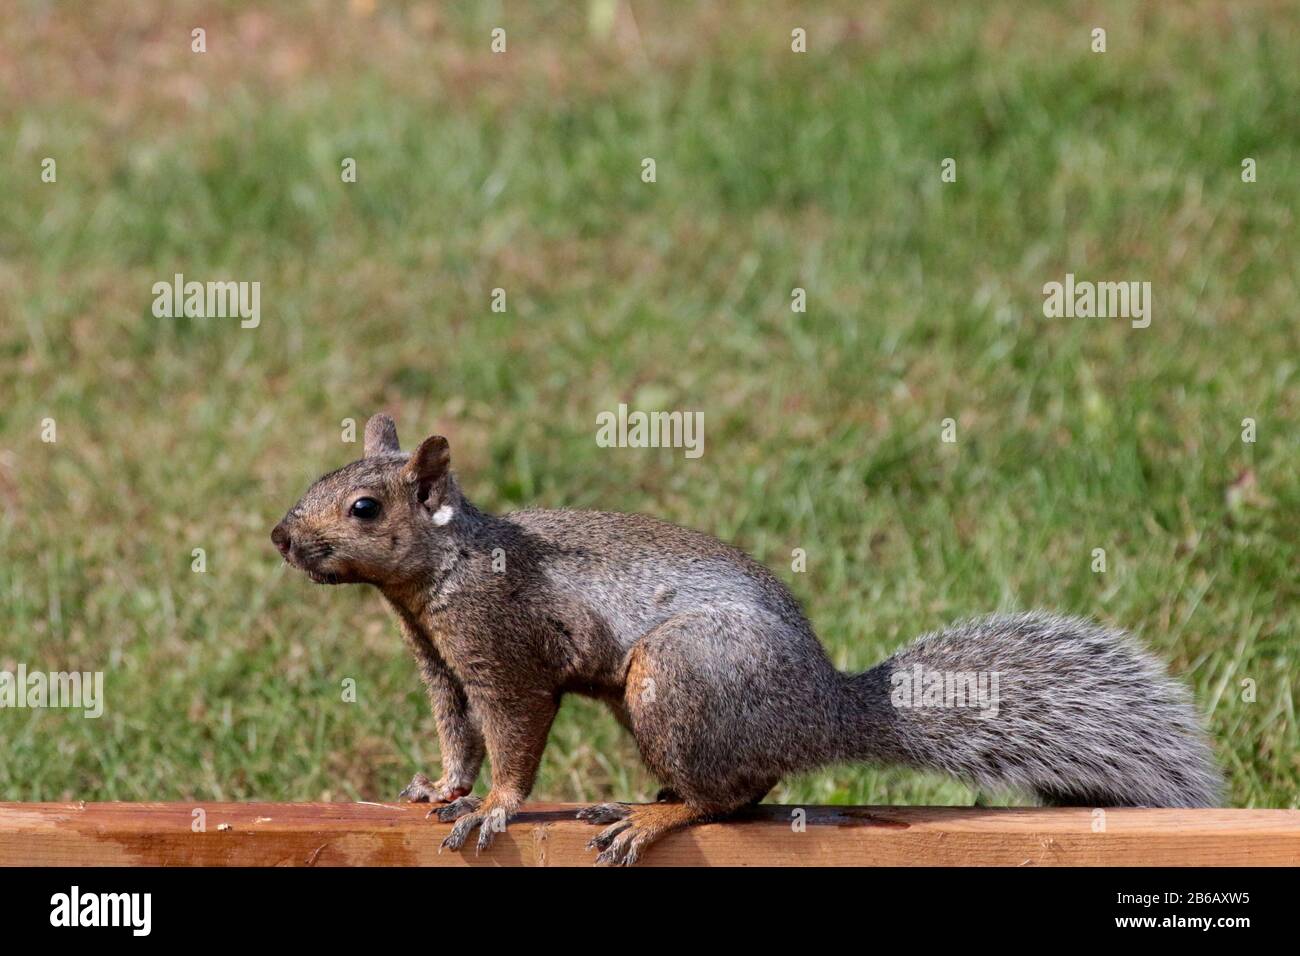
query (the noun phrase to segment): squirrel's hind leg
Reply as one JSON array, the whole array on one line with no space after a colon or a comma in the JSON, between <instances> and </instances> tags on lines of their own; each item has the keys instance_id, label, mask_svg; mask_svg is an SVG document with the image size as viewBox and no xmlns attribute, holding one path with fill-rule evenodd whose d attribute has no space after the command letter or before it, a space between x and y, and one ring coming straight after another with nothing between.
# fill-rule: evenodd
<instances>
[{"instance_id":1,"label":"squirrel's hind leg","mask_svg":"<svg viewBox=\"0 0 1300 956\"><path fill-rule=\"evenodd\" d=\"M649 846L668 833L694 823L709 819L714 815L682 803L657 803L628 808L624 818L603 830L589 842L588 849L601 850L595 861L603 865L630 865L635 863Z\"/></svg>"},{"instance_id":2,"label":"squirrel's hind leg","mask_svg":"<svg viewBox=\"0 0 1300 956\"><path fill-rule=\"evenodd\" d=\"M607 824L626 818L632 811L634 805L612 802L593 805L579 810L576 815L576 819L593 824ZM655 803L682 803L682 798L669 788L660 788L655 799Z\"/></svg>"},{"instance_id":3,"label":"squirrel's hind leg","mask_svg":"<svg viewBox=\"0 0 1300 956\"><path fill-rule=\"evenodd\" d=\"M808 683L809 667L773 667L771 649L781 649L790 636L777 629L777 622L757 617L747 609L707 610L680 613L658 625L634 645L627 658L624 702L637 745L648 767L666 786L671 800L643 806L606 805L588 810L580 817L595 822L614 822L593 839L588 847L601 851L596 862L623 866L637 861L649 846L667 834L692 824L722 818L761 799L778 781L792 753L807 741L808 708L798 711L799 696L815 697ZM794 697L794 710L785 704Z\"/></svg>"}]
</instances>

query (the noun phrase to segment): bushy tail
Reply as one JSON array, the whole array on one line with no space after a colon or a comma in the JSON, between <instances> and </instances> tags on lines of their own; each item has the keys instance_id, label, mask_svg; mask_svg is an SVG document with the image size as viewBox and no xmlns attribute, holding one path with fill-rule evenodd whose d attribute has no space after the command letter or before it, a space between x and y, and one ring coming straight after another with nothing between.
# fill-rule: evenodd
<instances>
[{"instance_id":1,"label":"bushy tail","mask_svg":"<svg viewBox=\"0 0 1300 956\"><path fill-rule=\"evenodd\" d=\"M944 771L981 788L1016 788L1037 794L1045 803L1081 806L1201 807L1219 804L1222 783L1187 690L1167 676L1163 667L1125 634L1077 619L1036 613L979 618L924 636L876 668L848 679L849 724L871 738L856 741L846 756L893 759L917 767Z\"/></svg>"}]
</instances>

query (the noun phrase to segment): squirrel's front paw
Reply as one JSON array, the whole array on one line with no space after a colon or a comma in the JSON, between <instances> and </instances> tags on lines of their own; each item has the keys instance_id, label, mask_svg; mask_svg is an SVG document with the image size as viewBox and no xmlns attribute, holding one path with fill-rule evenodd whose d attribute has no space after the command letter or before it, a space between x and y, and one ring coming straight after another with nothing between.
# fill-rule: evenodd
<instances>
[{"instance_id":1,"label":"squirrel's front paw","mask_svg":"<svg viewBox=\"0 0 1300 956\"><path fill-rule=\"evenodd\" d=\"M449 834L442 842L441 846L453 850L460 850L476 827L479 831L476 847L476 853L486 850L491 844L496 834L505 831L507 822L514 810L501 802L494 802L490 794L484 801L471 796L461 797L449 805L430 812L431 816L435 811L439 819L445 822L453 820L457 821Z\"/></svg>"},{"instance_id":2,"label":"squirrel's front paw","mask_svg":"<svg viewBox=\"0 0 1300 956\"><path fill-rule=\"evenodd\" d=\"M452 785L445 777L431 782L425 774L417 773L399 795L399 799L411 802L428 802L449 803L470 793L471 787Z\"/></svg>"}]
</instances>

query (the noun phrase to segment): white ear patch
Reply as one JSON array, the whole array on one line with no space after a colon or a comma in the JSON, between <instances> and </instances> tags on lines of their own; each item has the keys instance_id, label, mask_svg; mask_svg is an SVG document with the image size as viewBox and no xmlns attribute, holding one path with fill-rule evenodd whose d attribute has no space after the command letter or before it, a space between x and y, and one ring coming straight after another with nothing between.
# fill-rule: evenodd
<instances>
[{"instance_id":1,"label":"white ear patch","mask_svg":"<svg viewBox=\"0 0 1300 956\"><path fill-rule=\"evenodd\" d=\"M439 526L445 526L450 522L454 514L454 509L449 505L444 504L433 513L432 518L435 524Z\"/></svg>"}]
</instances>

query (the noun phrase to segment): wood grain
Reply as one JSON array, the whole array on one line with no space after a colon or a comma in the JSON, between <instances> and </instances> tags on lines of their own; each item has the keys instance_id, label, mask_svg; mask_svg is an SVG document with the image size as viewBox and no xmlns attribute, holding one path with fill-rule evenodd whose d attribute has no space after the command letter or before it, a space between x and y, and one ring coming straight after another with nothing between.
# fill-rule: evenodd
<instances>
[{"instance_id":1,"label":"wood grain","mask_svg":"<svg viewBox=\"0 0 1300 956\"><path fill-rule=\"evenodd\" d=\"M699 826L666 837L648 853L641 866L847 865L852 866L945 865L1022 866L1300 865L1300 810L1175 810L1111 809L1103 812L1084 809L905 807L797 807L764 805L731 822ZM533 804L515 818L485 854L439 852L439 843L451 826L426 819L427 805L348 803L145 803L43 804L0 803L0 865L403 866L589 866L594 856L584 845L598 829L573 818L577 805ZM804 813L807 825L801 832L792 824ZM197 833L197 810L202 810L204 828Z\"/></svg>"}]
</instances>

